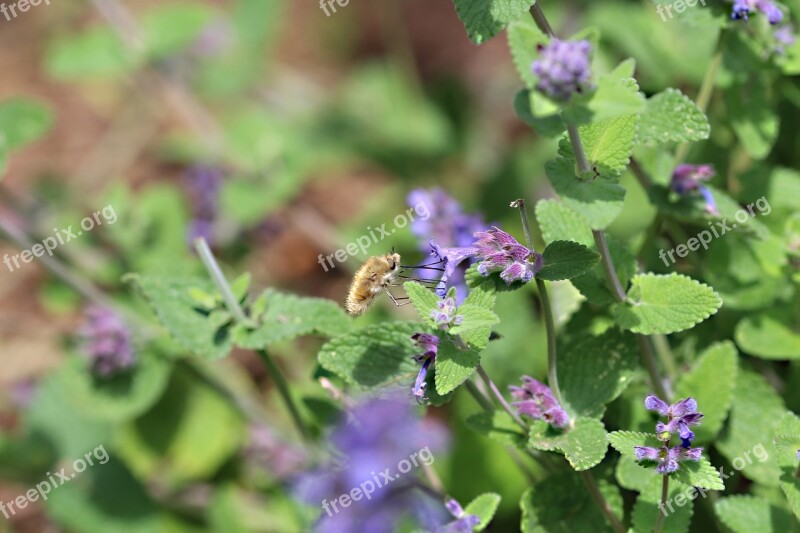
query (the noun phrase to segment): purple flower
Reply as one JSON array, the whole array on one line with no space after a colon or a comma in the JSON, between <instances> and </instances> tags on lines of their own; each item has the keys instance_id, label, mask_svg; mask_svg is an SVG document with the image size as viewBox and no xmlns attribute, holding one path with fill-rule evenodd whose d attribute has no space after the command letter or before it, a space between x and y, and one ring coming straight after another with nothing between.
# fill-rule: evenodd
<instances>
[{"instance_id":1,"label":"purple flower","mask_svg":"<svg viewBox=\"0 0 800 533\"><path fill-rule=\"evenodd\" d=\"M747 21L750 14L757 10L762 12L767 18L770 24L779 24L783 19L783 14L776 4L770 0L734 0L731 18L735 20L742 19Z\"/></svg>"},{"instance_id":2,"label":"purple flower","mask_svg":"<svg viewBox=\"0 0 800 533\"><path fill-rule=\"evenodd\" d=\"M686 448L679 446L669 448L665 446L659 448L636 446L634 452L636 459L640 461L645 460L655 461L659 463L655 471L661 474L668 474L678 470L680 462L686 460L699 461L704 448Z\"/></svg>"},{"instance_id":3,"label":"purple flower","mask_svg":"<svg viewBox=\"0 0 800 533\"><path fill-rule=\"evenodd\" d=\"M440 188L432 189L416 189L410 192L407 198L407 204L414 209L416 216L411 225L412 233L419 239L421 251L426 251L430 249L432 240L445 249L463 247L469 247L473 241L473 234L486 228L486 224L480 214L466 214L459 203ZM458 288L456 300L460 304L466 296L467 288L464 278L465 267L458 269L454 265L448 277L451 285Z\"/></svg>"},{"instance_id":4,"label":"purple flower","mask_svg":"<svg viewBox=\"0 0 800 533\"><path fill-rule=\"evenodd\" d=\"M422 367L416 379L415 384L412 390L412 395L420 401L425 399L425 393L427 373L438 352L438 348L439 338L434 335L423 333L416 333L410 337L414 340L418 347L424 350L422 354L415 356L415 361L422 363Z\"/></svg>"},{"instance_id":5,"label":"purple flower","mask_svg":"<svg viewBox=\"0 0 800 533\"><path fill-rule=\"evenodd\" d=\"M459 503L455 500L451 498L445 504L445 508L457 519L436 529L436 533L471 533L476 526L480 523L480 518L475 515L467 515Z\"/></svg>"},{"instance_id":6,"label":"purple flower","mask_svg":"<svg viewBox=\"0 0 800 533\"><path fill-rule=\"evenodd\" d=\"M454 298L450 297L437 301L437 309L431 310L430 316L434 321L436 326L442 330L448 330L450 326L455 326L460 325L463 321L463 315L455 315L456 309L456 302Z\"/></svg>"},{"instance_id":7,"label":"purple flower","mask_svg":"<svg viewBox=\"0 0 800 533\"><path fill-rule=\"evenodd\" d=\"M678 433L682 441L682 447L688 448L695 436L689 428L700 423L703 415L697 411L698 407L696 400L690 397L681 400L671 405L653 395L646 397L644 404L646 409L657 412L668 419L668 423L658 422L656 426L657 437L662 441L669 442L673 433Z\"/></svg>"},{"instance_id":8,"label":"purple flower","mask_svg":"<svg viewBox=\"0 0 800 533\"><path fill-rule=\"evenodd\" d=\"M534 419L543 420L557 428L565 428L569 423L569 416L554 397L551 389L540 382L528 376L522 376L523 387L510 386L511 395L519 401L511 403L517 408L520 415L524 415Z\"/></svg>"},{"instance_id":9,"label":"purple flower","mask_svg":"<svg viewBox=\"0 0 800 533\"><path fill-rule=\"evenodd\" d=\"M135 364L135 356L131 342L131 334L128 328L121 318L112 310L94 305L86 310L85 321L79 331L79 335L82 339L82 350L89 361L94 374L104 377L110 376L130 368Z\"/></svg>"},{"instance_id":10,"label":"purple flower","mask_svg":"<svg viewBox=\"0 0 800 533\"><path fill-rule=\"evenodd\" d=\"M218 168L200 165L189 168L184 178L184 188L190 201L191 218L187 232L187 239L191 246L196 238L203 237L209 242L213 242L213 225L219 211L219 198L223 177L223 173Z\"/></svg>"},{"instance_id":11,"label":"purple flower","mask_svg":"<svg viewBox=\"0 0 800 533\"><path fill-rule=\"evenodd\" d=\"M710 190L700 183L709 180L715 175L715 171L711 165L701 165L679 164L673 172L671 184L672 189L680 195L686 195L691 192L698 191L703 196L706 201L705 209L708 213L716 215L719 214L716 203Z\"/></svg>"},{"instance_id":12,"label":"purple flower","mask_svg":"<svg viewBox=\"0 0 800 533\"><path fill-rule=\"evenodd\" d=\"M446 296L448 284L456 272L457 267L464 261L469 258L473 257L478 253L475 247L461 247L445 248L441 246L432 239L430 245L432 250L431 254L440 260L443 268L443 273L441 278L435 289L436 294L442 299Z\"/></svg>"},{"instance_id":13,"label":"purple flower","mask_svg":"<svg viewBox=\"0 0 800 533\"><path fill-rule=\"evenodd\" d=\"M312 470L297 478L293 484L293 490L298 499L326 509L315 526L315 531L330 533L393 531L401 520L420 511L426 504L426 496L415 489L413 457L419 465L432 463L435 455L446 445L447 436L442 426L424 421L418 417L412 404L398 395L385 398L368 398L354 408L344 420L337 425L330 437L330 445L339 452L337 459ZM339 495L352 493L353 489L362 487L362 497L345 508L338 504ZM408 461L411 471L400 473L399 463ZM368 489L370 493L369 498L364 497Z\"/></svg>"},{"instance_id":14,"label":"purple flower","mask_svg":"<svg viewBox=\"0 0 800 533\"><path fill-rule=\"evenodd\" d=\"M486 276L493 272L501 271L500 277L508 284L518 281L525 283L529 282L542 267L542 257L538 254L517 242L512 236L496 227L493 227L486 231L474 234L479 240L473 245L477 251L477 256L481 262L478 267L478 271L481 275Z\"/></svg>"},{"instance_id":15,"label":"purple flower","mask_svg":"<svg viewBox=\"0 0 800 533\"><path fill-rule=\"evenodd\" d=\"M590 57L592 49L590 42L586 40L576 41L564 41L553 38L547 46L539 46L539 57L531 65L532 72L539 78L537 89L552 98L566 101L575 93L590 88L589 80L591 76L590 63Z\"/></svg>"}]
</instances>

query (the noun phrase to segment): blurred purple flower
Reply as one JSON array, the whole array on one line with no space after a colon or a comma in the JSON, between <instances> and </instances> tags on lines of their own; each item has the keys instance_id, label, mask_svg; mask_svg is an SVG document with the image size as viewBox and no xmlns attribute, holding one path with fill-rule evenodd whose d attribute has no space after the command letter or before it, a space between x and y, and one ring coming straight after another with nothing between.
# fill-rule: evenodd
<instances>
[{"instance_id":1,"label":"blurred purple flower","mask_svg":"<svg viewBox=\"0 0 800 533\"><path fill-rule=\"evenodd\" d=\"M245 458L256 467L267 471L276 477L282 479L299 471L306 461L306 454L299 448L284 441L268 426L256 423L251 425L249 431L249 441L244 450Z\"/></svg>"},{"instance_id":2,"label":"blurred purple flower","mask_svg":"<svg viewBox=\"0 0 800 533\"><path fill-rule=\"evenodd\" d=\"M104 377L110 376L130 368L135 364L135 356L131 342L131 333L121 317L112 310L98 306L93 306L88 308L85 314L85 320L78 333L82 340L82 350L89 361L94 374Z\"/></svg>"},{"instance_id":3,"label":"blurred purple flower","mask_svg":"<svg viewBox=\"0 0 800 533\"><path fill-rule=\"evenodd\" d=\"M542 267L542 256L517 242L512 236L496 227L493 227L486 231L474 234L479 240L474 244L479 260L478 271L481 275L486 276L493 272L501 271L500 277L508 284L518 281L525 283L529 282ZM529 261L533 257L533 262Z\"/></svg>"},{"instance_id":4,"label":"blurred purple flower","mask_svg":"<svg viewBox=\"0 0 800 533\"><path fill-rule=\"evenodd\" d=\"M451 326L455 326L460 325L463 321L463 315L455 315L456 311L456 303L454 298L447 297L437 302L437 309L431 310L430 314L437 327L442 330L447 330Z\"/></svg>"},{"instance_id":5,"label":"blurred purple flower","mask_svg":"<svg viewBox=\"0 0 800 533\"><path fill-rule=\"evenodd\" d=\"M659 462L655 471L661 474L668 474L678 470L680 462L686 460L699 461L703 452L703 448L686 448L679 446L669 448L665 446L659 448L635 446L634 451L636 459L640 461L647 460Z\"/></svg>"},{"instance_id":6,"label":"blurred purple flower","mask_svg":"<svg viewBox=\"0 0 800 533\"><path fill-rule=\"evenodd\" d=\"M434 335L423 333L416 333L410 337L414 340L418 347L424 350L422 354L415 356L415 361L422 363L422 367L416 379L414 387L412 389L412 395L420 401L425 399L425 395L426 379L429 368L435 359L438 352L438 348L439 338Z\"/></svg>"},{"instance_id":7,"label":"blurred purple flower","mask_svg":"<svg viewBox=\"0 0 800 533\"><path fill-rule=\"evenodd\" d=\"M510 386L511 395L519 401L511 403L519 413L534 419L543 420L557 428L565 428L569 423L569 416L554 397L551 389L540 382L528 376L522 376L523 387Z\"/></svg>"},{"instance_id":8,"label":"blurred purple flower","mask_svg":"<svg viewBox=\"0 0 800 533\"><path fill-rule=\"evenodd\" d=\"M756 11L761 11L767 18L771 25L778 24L783 20L783 13L775 3L770 0L734 0L731 18L735 20L742 19L747 21L749 16Z\"/></svg>"},{"instance_id":9,"label":"blurred purple flower","mask_svg":"<svg viewBox=\"0 0 800 533\"><path fill-rule=\"evenodd\" d=\"M195 165L188 170L184 177L184 188L190 202L191 218L187 232L187 238L189 245L193 247L194 240L201 237L206 239L209 243L213 243L213 226L219 210L219 200L223 177L222 171L217 168L203 165Z\"/></svg>"},{"instance_id":10,"label":"blurred purple flower","mask_svg":"<svg viewBox=\"0 0 800 533\"><path fill-rule=\"evenodd\" d=\"M671 188L681 196L697 191L703 196L706 201L705 210L711 214L717 215L719 214L716 203L710 190L700 183L709 180L715 175L714 168L710 165L702 165L680 164L674 169L672 177Z\"/></svg>"},{"instance_id":11,"label":"blurred purple flower","mask_svg":"<svg viewBox=\"0 0 800 533\"><path fill-rule=\"evenodd\" d=\"M428 497L417 489L413 470L401 474L399 464L405 461L413 468L412 460L425 464L433 463L435 453L446 447L447 433L438 423L421 420L408 400L398 395L385 398L369 398L351 411L349 416L334 429L330 438L330 444L343 455L338 466L333 462L301 475L294 484L294 492L300 500L326 509L315 526L315 531L329 533L392 531L401 519L412 515L421 521L430 513ZM353 493L354 489L360 489L361 496L347 507L335 505L340 496Z\"/></svg>"},{"instance_id":12,"label":"blurred purple flower","mask_svg":"<svg viewBox=\"0 0 800 533\"><path fill-rule=\"evenodd\" d=\"M440 188L411 190L407 198L407 204L415 210L417 216L411 225L411 231L419 240L420 250L429 251L431 241L435 241L440 247L449 248L467 247L473 242L473 233L485 229L486 225L482 216L476 213L466 214L460 204ZM467 268L458 269L454 266L448 277L452 285L458 287L456 301L460 304L466 296L467 289L462 272Z\"/></svg>"},{"instance_id":13,"label":"blurred purple flower","mask_svg":"<svg viewBox=\"0 0 800 533\"><path fill-rule=\"evenodd\" d=\"M793 26L787 25L776 29L773 35L776 41L775 52L780 55L785 54L787 48L792 46L796 41L796 37L793 32Z\"/></svg>"},{"instance_id":14,"label":"blurred purple flower","mask_svg":"<svg viewBox=\"0 0 800 533\"><path fill-rule=\"evenodd\" d=\"M552 38L548 44L538 46L539 56L531 65L531 71L539 78L537 89L552 98L559 100L569 100L574 93L590 88L591 71L590 66L591 62L590 57L592 49L590 42L586 40L576 41L564 41Z\"/></svg>"}]
</instances>

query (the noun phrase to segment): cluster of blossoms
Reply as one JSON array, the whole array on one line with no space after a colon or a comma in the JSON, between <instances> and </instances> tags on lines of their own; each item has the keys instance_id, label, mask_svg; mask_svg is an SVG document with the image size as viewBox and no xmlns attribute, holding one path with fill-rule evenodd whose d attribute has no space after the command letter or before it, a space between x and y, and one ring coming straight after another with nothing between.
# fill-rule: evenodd
<instances>
[{"instance_id":1,"label":"cluster of blossoms","mask_svg":"<svg viewBox=\"0 0 800 533\"><path fill-rule=\"evenodd\" d=\"M468 214L464 212L462 206L440 188L426 189L416 189L409 193L407 200L409 207L425 206L430 215L424 219L418 218L411 223L411 231L419 240L421 251L429 251L431 241L437 242L439 246L447 248L456 248L467 247L472 245L474 233L485 229L486 225L483 218L480 214ZM454 268L451 274L451 284L457 288L456 297L457 303L461 303L467 294L467 288L464 279L464 268L458 270Z\"/></svg>"},{"instance_id":2,"label":"cluster of blossoms","mask_svg":"<svg viewBox=\"0 0 800 533\"><path fill-rule=\"evenodd\" d=\"M131 341L131 333L124 321L113 311L104 307L94 306L87 309L84 323L79 330L79 335L82 339L82 350L89 361L93 373L99 376L106 377L116 374L132 367L136 360Z\"/></svg>"},{"instance_id":3,"label":"cluster of blossoms","mask_svg":"<svg viewBox=\"0 0 800 533\"><path fill-rule=\"evenodd\" d=\"M590 42L586 40L576 41L565 41L553 38L546 46L538 46L539 56L531 65L532 72L539 78L537 89L550 97L554 99L566 101L575 93L579 93L590 88L590 57L592 49Z\"/></svg>"},{"instance_id":4,"label":"cluster of blossoms","mask_svg":"<svg viewBox=\"0 0 800 533\"><path fill-rule=\"evenodd\" d=\"M423 333L415 333L412 337L418 347L422 349L423 353L415 356L415 360L422 365L412 390L412 394L419 402L425 398L426 379L429 368L435 359L438 352L438 348L439 338L435 335Z\"/></svg>"},{"instance_id":5,"label":"cluster of blossoms","mask_svg":"<svg viewBox=\"0 0 800 533\"><path fill-rule=\"evenodd\" d=\"M705 208L707 212L713 215L719 215L716 203L710 190L700 183L710 180L715 175L715 171L711 165L702 165L680 164L673 171L671 183L671 188L680 195L685 195L696 191L700 193L706 201Z\"/></svg>"},{"instance_id":6,"label":"cluster of blossoms","mask_svg":"<svg viewBox=\"0 0 800 533\"><path fill-rule=\"evenodd\" d=\"M518 411L520 415L524 415L537 420L543 420L557 428L564 428L570 423L569 416L555 398L550 388L538 381L528 376L522 376L523 387L510 386L511 394L518 401L511 403Z\"/></svg>"},{"instance_id":7,"label":"cluster of blossoms","mask_svg":"<svg viewBox=\"0 0 800 533\"><path fill-rule=\"evenodd\" d=\"M460 325L463 321L463 315L456 315L456 302L454 297L447 297L437 302L437 309L431 310L430 316L434 321L436 326L442 330L446 330L450 327Z\"/></svg>"},{"instance_id":8,"label":"cluster of blossoms","mask_svg":"<svg viewBox=\"0 0 800 533\"><path fill-rule=\"evenodd\" d=\"M444 272L436 291L440 298L444 296L450 278L459 264L468 258L473 258L480 262L477 269L481 275L486 276L494 272L500 272L500 277L508 284L519 282L528 283L542 267L542 256L522 245L509 234L496 227L484 231L477 231L474 235L478 240L468 247L444 248L438 245L435 241L431 241L432 254L444 264Z\"/></svg>"},{"instance_id":9,"label":"cluster of blossoms","mask_svg":"<svg viewBox=\"0 0 800 533\"><path fill-rule=\"evenodd\" d=\"M747 21L749 16L756 11L762 12L767 18L770 24L774 25L780 23L783 19L783 13L775 3L770 0L734 0L731 18L737 20L741 19Z\"/></svg>"},{"instance_id":10,"label":"cluster of blossoms","mask_svg":"<svg viewBox=\"0 0 800 533\"><path fill-rule=\"evenodd\" d=\"M634 452L637 460L648 460L657 462L656 472L665 475L677 471L681 461L688 460L699 461L704 448L691 448L691 443L695 436L690 427L698 424L704 415L697 411L697 402L692 398L685 398L671 405L652 395L645 398L645 407L649 410L658 412L660 416L667 417L667 423L658 422L656 426L656 434L658 439L665 444L659 448L640 446L636 446ZM673 433L677 433L681 440L681 444L670 448L669 444Z\"/></svg>"},{"instance_id":11,"label":"cluster of blossoms","mask_svg":"<svg viewBox=\"0 0 800 533\"><path fill-rule=\"evenodd\" d=\"M366 399L350 411L335 428L330 437L330 444L340 453L335 460L298 476L293 483L293 490L300 500L316 507L321 503L329 512L324 512L314 527L314 531L326 533L375 532L393 531L408 518L412 518L428 531L437 531L449 521L444 505L418 488L419 483L412 473L398 474L397 464L415 454L426 464L431 464L434 455L446 448L448 436L443 426L428 420L420 419L407 399L395 396ZM371 489L369 497L353 501L346 507L332 507L336 500L361 486L364 493Z\"/></svg>"},{"instance_id":12,"label":"cluster of blossoms","mask_svg":"<svg viewBox=\"0 0 800 533\"><path fill-rule=\"evenodd\" d=\"M187 238L190 245L198 238L203 238L209 242L213 242L213 226L218 213L220 192L223 178L222 172L217 168L199 165L189 169L184 178L184 186L186 193L190 200L192 217L187 232Z\"/></svg>"}]
</instances>

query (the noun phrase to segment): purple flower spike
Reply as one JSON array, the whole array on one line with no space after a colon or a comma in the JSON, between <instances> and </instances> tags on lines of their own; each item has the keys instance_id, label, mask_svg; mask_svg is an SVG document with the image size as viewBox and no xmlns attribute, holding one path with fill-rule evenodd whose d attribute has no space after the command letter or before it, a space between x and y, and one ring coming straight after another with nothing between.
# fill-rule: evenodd
<instances>
[{"instance_id":1,"label":"purple flower spike","mask_svg":"<svg viewBox=\"0 0 800 533\"><path fill-rule=\"evenodd\" d=\"M539 57L531 64L531 70L539 79L536 87L540 91L553 99L566 101L570 99L573 94L590 88L591 69L590 68L592 47L589 41L585 40L577 41L564 41L553 38L548 45L539 47Z\"/></svg>"},{"instance_id":2,"label":"purple flower spike","mask_svg":"<svg viewBox=\"0 0 800 533\"><path fill-rule=\"evenodd\" d=\"M460 325L463 321L463 315L455 315L456 309L456 303L454 298L449 297L437 302L437 309L431 310L430 316L435 322L437 327L442 330L447 330L451 326L455 326Z\"/></svg>"},{"instance_id":3,"label":"purple flower spike","mask_svg":"<svg viewBox=\"0 0 800 533\"><path fill-rule=\"evenodd\" d=\"M519 415L524 415L534 419L543 420L557 428L564 428L569 424L570 420L568 415L554 397L551 389L540 382L528 376L522 376L523 383L522 387L509 386L512 397L521 400L511 404L518 409Z\"/></svg>"},{"instance_id":4,"label":"purple flower spike","mask_svg":"<svg viewBox=\"0 0 800 533\"><path fill-rule=\"evenodd\" d=\"M121 318L112 310L97 306L87 308L85 322L78 332L83 341L83 351L90 363L93 374L103 377L108 377L130 368L135 365L135 356L131 342L131 333Z\"/></svg>"},{"instance_id":5,"label":"purple flower spike","mask_svg":"<svg viewBox=\"0 0 800 533\"><path fill-rule=\"evenodd\" d=\"M771 25L779 24L783 19L783 14L776 4L770 0L734 0L731 18L735 20L743 20L747 21L749 16L756 11L762 12L767 18Z\"/></svg>"},{"instance_id":6,"label":"purple flower spike","mask_svg":"<svg viewBox=\"0 0 800 533\"><path fill-rule=\"evenodd\" d=\"M471 533L474 527L480 523L480 518L475 515L466 515L464 510L458 502L451 498L445 503L445 507L456 519L456 520L436 529L436 533Z\"/></svg>"},{"instance_id":7,"label":"purple flower spike","mask_svg":"<svg viewBox=\"0 0 800 533\"><path fill-rule=\"evenodd\" d=\"M702 454L703 448L688 449L678 446L670 448L666 446L659 448L637 446L633 448L635 457L638 461L646 460L659 462L655 471L665 475L677 471L681 461L688 460L699 461Z\"/></svg>"},{"instance_id":8,"label":"purple flower spike","mask_svg":"<svg viewBox=\"0 0 800 533\"><path fill-rule=\"evenodd\" d=\"M695 436L689 427L700 423L704 415L697 411L698 407L696 400L690 397L678 401L671 405L652 395L645 399L644 405L649 410L658 412L662 416L668 417L668 423L658 422L656 428L657 437L664 442L669 442L673 433L678 433L682 441L682 447L688 448Z\"/></svg>"},{"instance_id":9,"label":"purple flower spike","mask_svg":"<svg viewBox=\"0 0 800 533\"><path fill-rule=\"evenodd\" d=\"M444 270L442 277L436 287L435 292L440 298L444 298L446 294L448 282L455 273L458 266L467 259L476 256L478 250L474 247L465 247L443 248L431 239L430 244L432 250L431 254L442 261Z\"/></svg>"},{"instance_id":10,"label":"purple flower spike","mask_svg":"<svg viewBox=\"0 0 800 533\"><path fill-rule=\"evenodd\" d=\"M668 416L669 410L669 406L666 402L653 395L651 395L646 397L644 405L647 410L656 411L662 416Z\"/></svg>"},{"instance_id":11,"label":"purple flower spike","mask_svg":"<svg viewBox=\"0 0 800 533\"><path fill-rule=\"evenodd\" d=\"M426 379L429 368L435 359L438 352L438 348L439 338L434 335L423 333L416 333L410 337L414 340L418 347L424 350L422 354L415 356L415 361L422 363L422 367L416 379L414 387L412 389L412 395L419 401L423 401L425 397Z\"/></svg>"},{"instance_id":12,"label":"purple flower spike","mask_svg":"<svg viewBox=\"0 0 800 533\"><path fill-rule=\"evenodd\" d=\"M542 267L542 256L517 242L512 236L496 227L493 227L486 231L474 234L478 239L474 244L479 260L478 271L481 275L486 276L493 272L501 271L500 276L507 285L517 281L528 283Z\"/></svg>"}]
</instances>

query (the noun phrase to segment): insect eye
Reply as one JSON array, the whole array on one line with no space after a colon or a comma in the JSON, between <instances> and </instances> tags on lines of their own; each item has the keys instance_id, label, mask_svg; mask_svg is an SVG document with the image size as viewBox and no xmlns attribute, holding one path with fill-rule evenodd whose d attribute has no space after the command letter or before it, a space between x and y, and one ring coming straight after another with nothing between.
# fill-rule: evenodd
<instances>
[{"instance_id":1,"label":"insect eye","mask_svg":"<svg viewBox=\"0 0 800 533\"><path fill-rule=\"evenodd\" d=\"M390 265L390 269L392 270L396 269L396 265L397 266L395 261L393 258L389 258Z\"/></svg>"}]
</instances>

